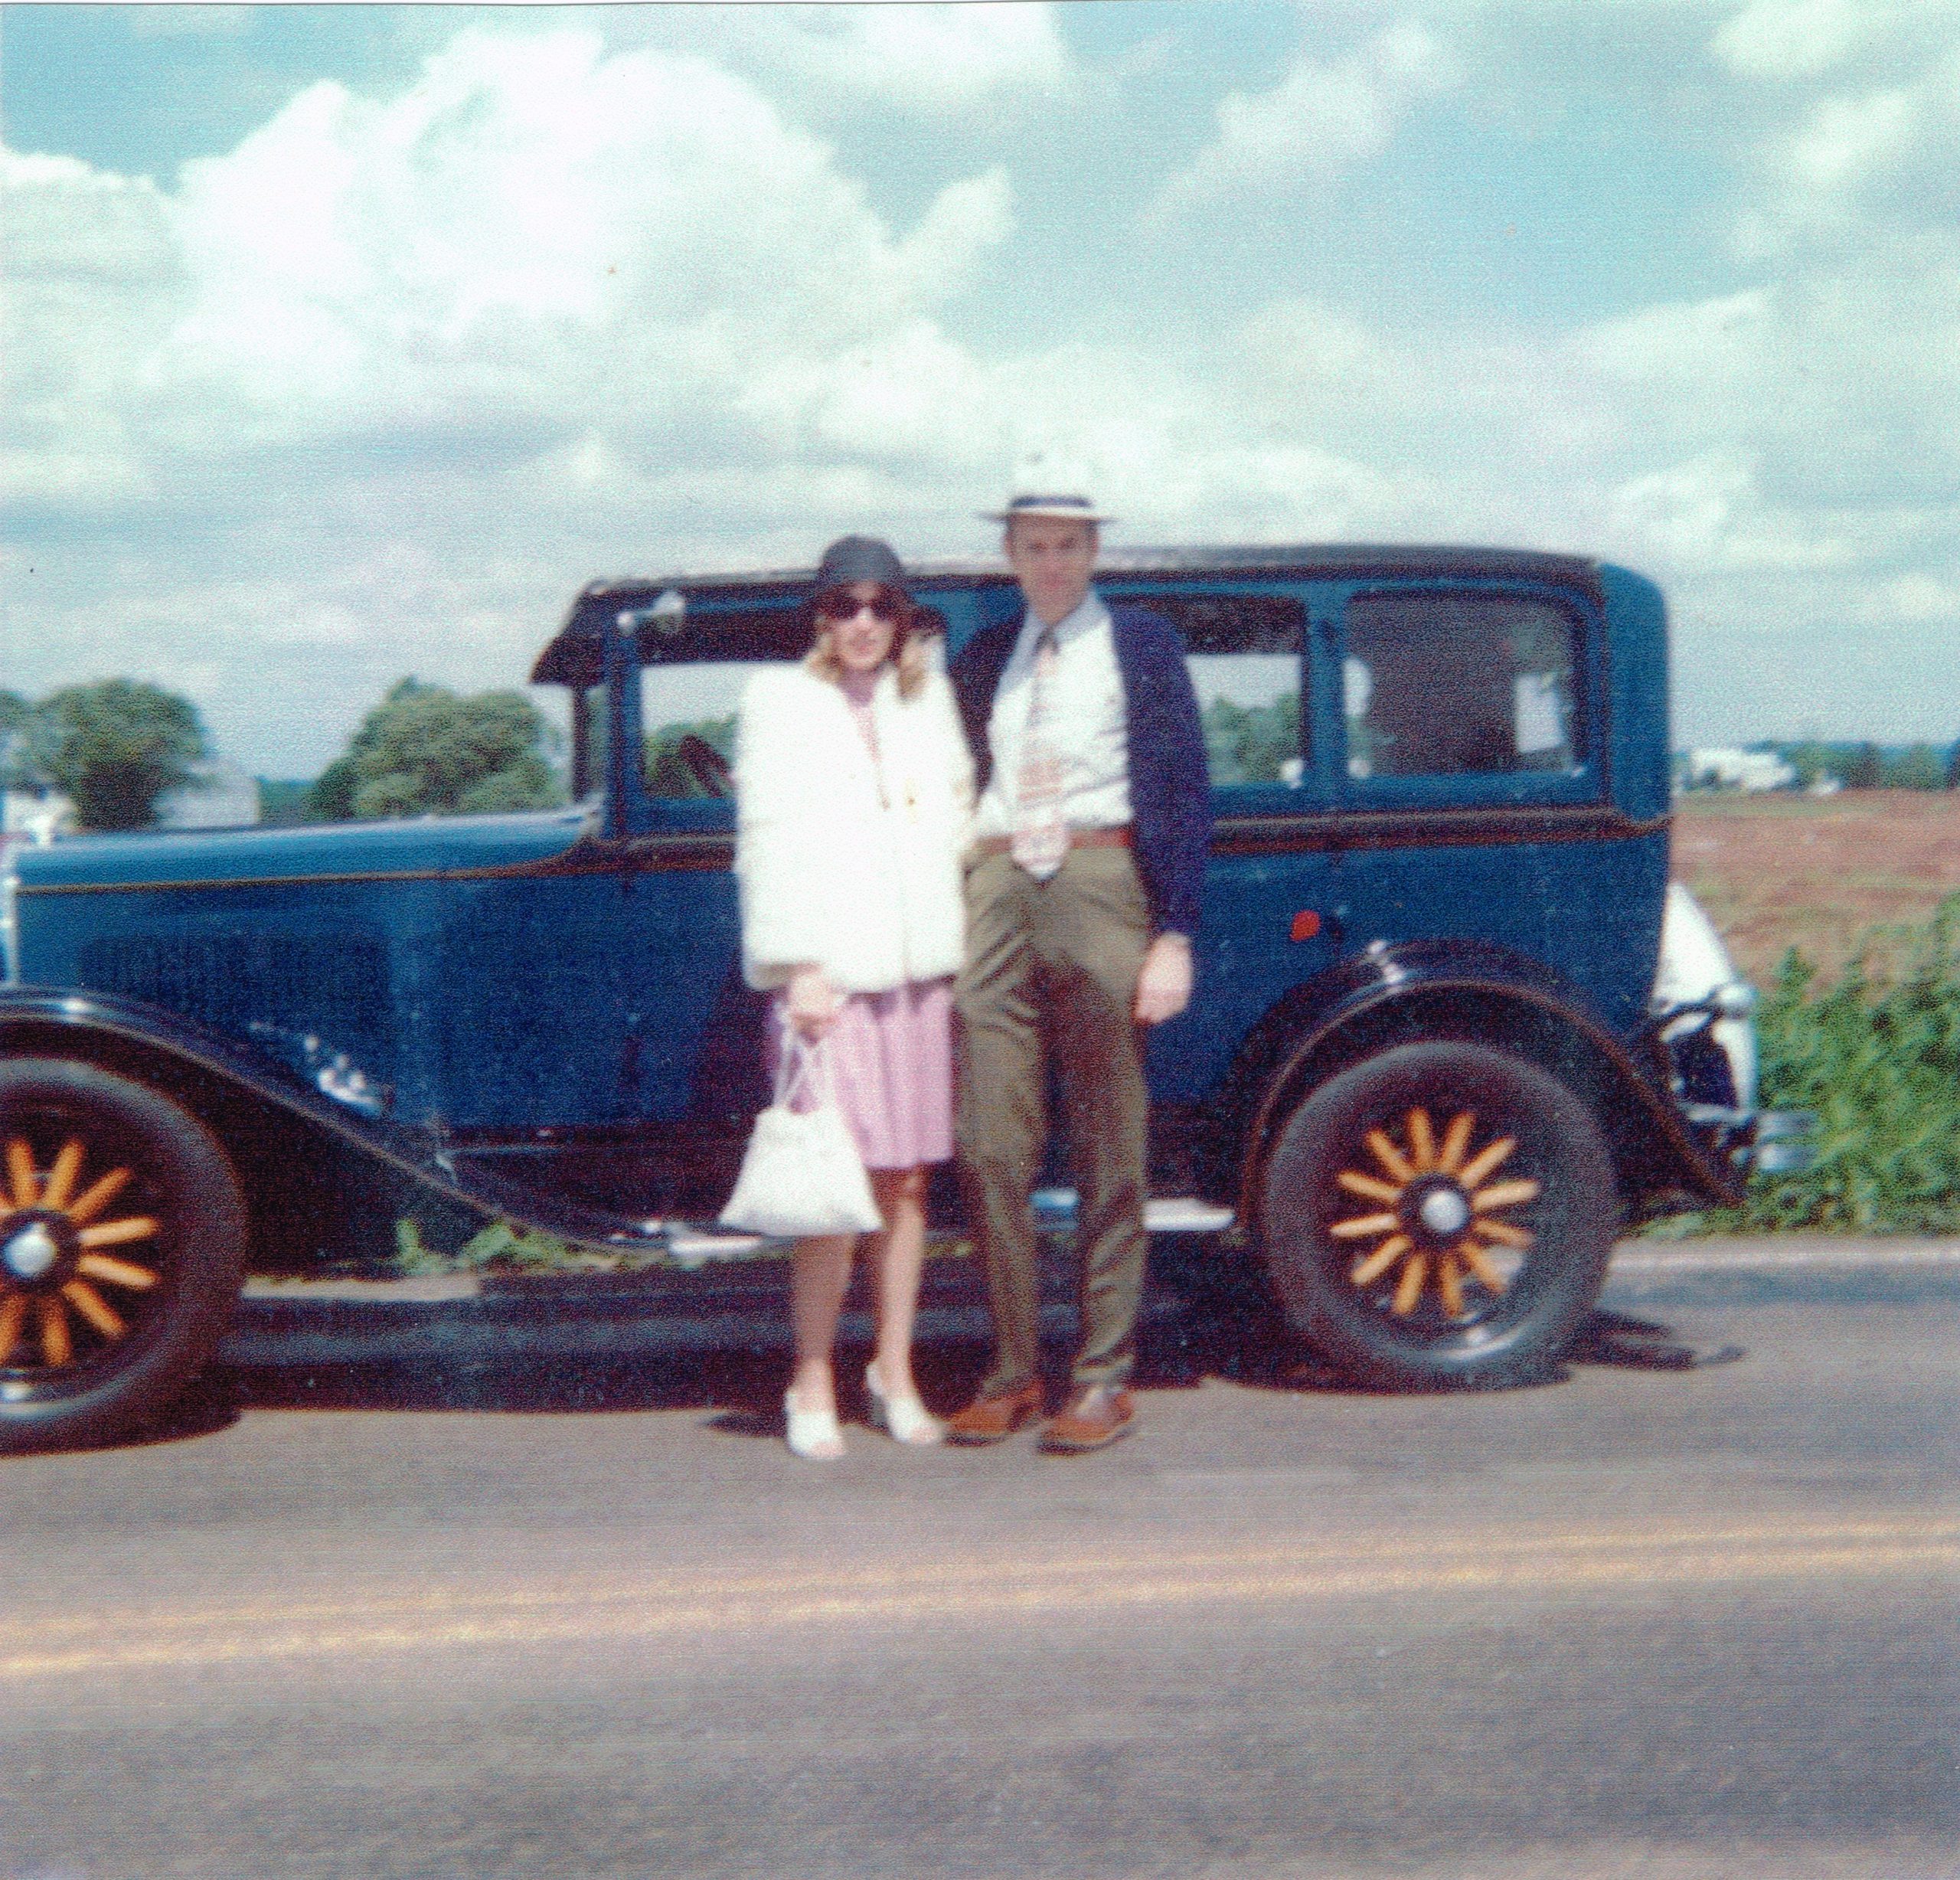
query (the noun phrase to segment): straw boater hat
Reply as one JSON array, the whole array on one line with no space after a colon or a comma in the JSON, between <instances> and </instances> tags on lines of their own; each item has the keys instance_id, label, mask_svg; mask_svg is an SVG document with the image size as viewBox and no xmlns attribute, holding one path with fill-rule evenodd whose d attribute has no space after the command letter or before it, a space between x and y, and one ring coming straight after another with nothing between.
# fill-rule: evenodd
<instances>
[{"instance_id":1,"label":"straw boater hat","mask_svg":"<svg viewBox=\"0 0 1960 1880\"><path fill-rule=\"evenodd\" d=\"M1002 511L983 512L983 519L1004 524L1018 517L1036 517L1102 524L1117 519L1102 512L1085 491L1089 479L1079 466L1037 459L1017 468L1008 502Z\"/></svg>"}]
</instances>

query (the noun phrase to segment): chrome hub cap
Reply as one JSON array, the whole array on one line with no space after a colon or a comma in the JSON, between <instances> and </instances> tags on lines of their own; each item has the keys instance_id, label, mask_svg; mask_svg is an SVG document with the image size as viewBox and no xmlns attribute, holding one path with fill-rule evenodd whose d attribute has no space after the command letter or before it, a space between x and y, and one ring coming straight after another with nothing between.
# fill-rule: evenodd
<instances>
[{"instance_id":1,"label":"chrome hub cap","mask_svg":"<svg viewBox=\"0 0 1960 1880\"><path fill-rule=\"evenodd\" d=\"M1462 1232L1472 1218L1471 1205L1460 1188L1453 1186L1434 1188L1423 1198L1417 1211L1421 1224L1439 1239L1452 1238Z\"/></svg>"},{"instance_id":2,"label":"chrome hub cap","mask_svg":"<svg viewBox=\"0 0 1960 1880\"><path fill-rule=\"evenodd\" d=\"M18 1282L29 1285L45 1279L61 1259L61 1248L44 1221L36 1218L11 1234L0 1249L0 1262L9 1277Z\"/></svg>"}]
</instances>

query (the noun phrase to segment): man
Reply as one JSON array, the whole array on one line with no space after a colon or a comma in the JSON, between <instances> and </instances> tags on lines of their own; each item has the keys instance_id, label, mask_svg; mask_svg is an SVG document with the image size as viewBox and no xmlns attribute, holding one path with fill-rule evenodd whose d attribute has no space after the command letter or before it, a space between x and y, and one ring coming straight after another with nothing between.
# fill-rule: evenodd
<instances>
[{"instance_id":1,"label":"man","mask_svg":"<svg viewBox=\"0 0 1960 1880\"><path fill-rule=\"evenodd\" d=\"M1038 1348L1038 1244L1030 1202L1043 1162L1049 1070L1059 1087L1078 1194L1083 1331L1066 1407L1043 1430L1042 1449L1063 1454L1099 1448L1128 1432L1135 1412L1128 1382L1145 1270L1148 1098L1142 1056L1145 1028L1173 1018L1187 1005L1210 819L1204 741L1181 641L1168 622L1142 608L1105 606L1090 584L1104 517L1086 495L1024 492L996 516L1025 604L1022 616L975 634L951 673L977 767L978 830L967 876L968 960L957 986L960 1040L958 1150L969 1218L987 1273L995 1329L995 1363L974 1401L949 1421L952 1440L975 1445L1003 1439L1043 1412Z\"/></svg>"}]
</instances>

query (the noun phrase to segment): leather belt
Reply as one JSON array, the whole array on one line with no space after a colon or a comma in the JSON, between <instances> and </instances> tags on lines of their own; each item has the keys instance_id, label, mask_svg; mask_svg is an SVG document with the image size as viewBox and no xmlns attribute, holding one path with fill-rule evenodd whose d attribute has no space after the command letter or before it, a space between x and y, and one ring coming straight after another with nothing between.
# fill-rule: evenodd
<instances>
[{"instance_id":1,"label":"leather belt","mask_svg":"<svg viewBox=\"0 0 1960 1880\"><path fill-rule=\"evenodd\" d=\"M1070 848L1113 847L1132 847L1132 833L1131 825L1119 826L1070 829L1068 832ZM979 854L994 855L1011 852L1012 839L1008 836L981 837L975 845Z\"/></svg>"}]
</instances>

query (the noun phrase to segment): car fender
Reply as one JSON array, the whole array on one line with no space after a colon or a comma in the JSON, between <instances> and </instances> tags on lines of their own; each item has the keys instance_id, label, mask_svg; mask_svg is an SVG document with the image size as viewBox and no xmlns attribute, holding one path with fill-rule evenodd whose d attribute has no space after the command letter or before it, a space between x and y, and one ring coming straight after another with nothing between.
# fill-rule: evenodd
<instances>
[{"instance_id":1,"label":"car fender","mask_svg":"<svg viewBox=\"0 0 1960 1880\"><path fill-rule=\"evenodd\" d=\"M1541 963L1485 943L1420 940L1374 943L1297 988L1256 1027L1227 1081L1222 1104L1226 1130L1237 1145L1237 1211L1242 1221L1257 1222L1266 1156L1284 1121L1314 1084L1361 1057L1414 1039L1447 1038L1505 1048L1543 1066L1592 1105L1608 1138L1624 1199L1632 1204L1684 1192L1704 1205L1735 1201L1740 1179L1725 1172L1693 1135L1667 1089L1654 1081L1577 991Z\"/></svg>"},{"instance_id":2,"label":"car fender","mask_svg":"<svg viewBox=\"0 0 1960 1880\"><path fill-rule=\"evenodd\" d=\"M40 1055L92 1063L163 1090L206 1120L225 1141L224 1117L253 1106L273 1110L322 1130L446 1199L487 1217L505 1219L586 1244L610 1247L664 1243L665 1226L519 1186L469 1164L437 1131L394 1124L387 1117L388 1094L317 1038L279 1039L293 1068L244 1049L234 1039L164 1010L113 994L8 985L0 987L0 1055Z\"/></svg>"}]
</instances>

